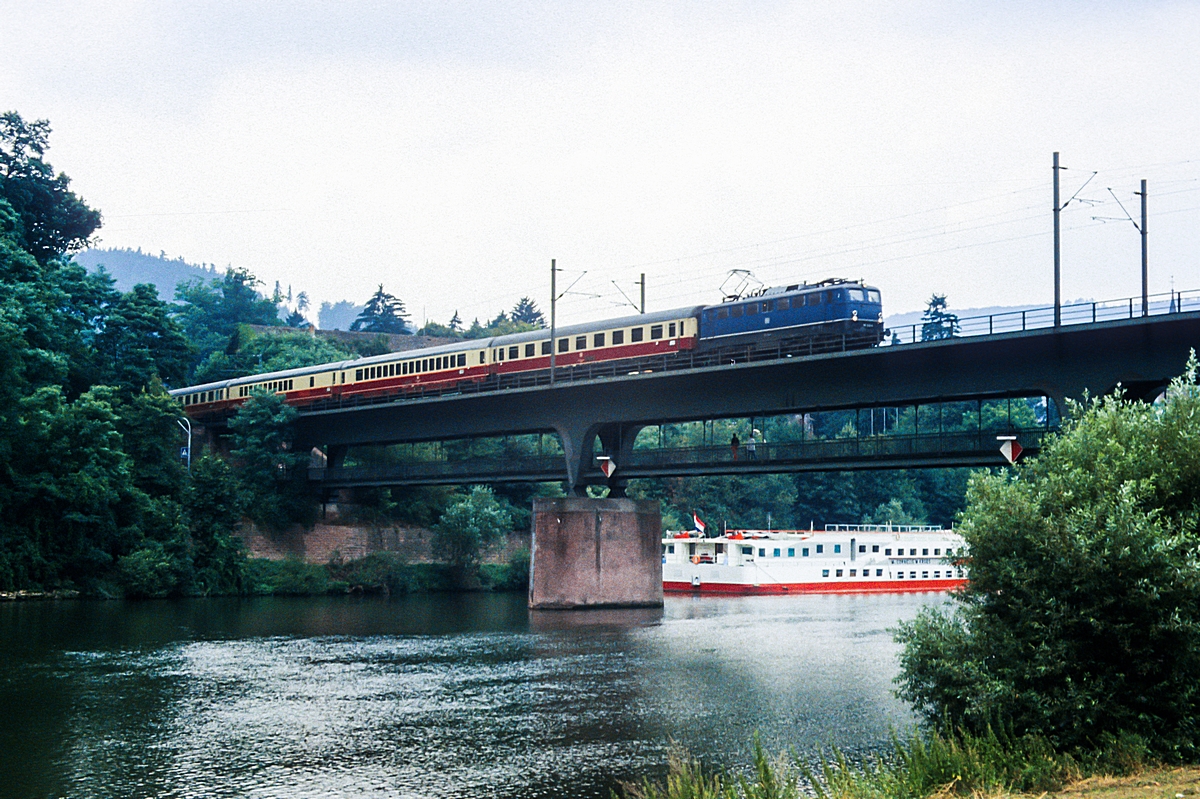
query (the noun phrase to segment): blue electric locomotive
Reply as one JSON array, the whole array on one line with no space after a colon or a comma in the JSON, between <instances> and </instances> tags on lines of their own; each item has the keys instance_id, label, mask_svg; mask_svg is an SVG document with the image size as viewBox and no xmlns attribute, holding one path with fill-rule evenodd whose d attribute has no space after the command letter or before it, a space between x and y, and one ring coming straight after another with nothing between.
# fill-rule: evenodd
<instances>
[{"instance_id":1,"label":"blue electric locomotive","mask_svg":"<svg viewBox=\"0 0 1200 799\"><path fill-rule=\"evenodd\" d=\"M873 346L883 339L883 318L880 290L857 281L831 279L814 284L795 284L784 287L767 288L756 294L700 309L700 341L721 341L789 338L848 334L864 340L864 346Z\"/></svg>"}]
</instances>

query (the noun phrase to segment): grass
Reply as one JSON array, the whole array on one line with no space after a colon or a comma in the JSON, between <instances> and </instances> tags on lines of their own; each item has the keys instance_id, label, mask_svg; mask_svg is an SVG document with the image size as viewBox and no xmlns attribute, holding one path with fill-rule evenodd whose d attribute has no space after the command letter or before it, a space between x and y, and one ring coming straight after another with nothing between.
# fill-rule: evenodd
<instances>
[{"instance_id":1,"label":"grass","mask_svg":"<svg viewBox=\"0 0 1200 799\"><path fill-rule=\"evenodd\" d=\"M769 758L756 738L751 776L732 776L705 770L698 761L677 750L670 753L666 783L647 781L623 785L619 795L631 799L862 799L945 799L952 796L988 797L1027 796L1043 799L1052 795L1070 799L1175 799L1195 795L1200 768L1155 770L1147 762L1145 743L1134 736L1113 737L1091 752L1071 754L1057 753L1046 739L1035 736L1016 736L989 730L985 734L947 733L914 734L906 738L894 737L890 752L858 764L836 750L813 768L794 755Z\"/></svg>"}]
</instances>

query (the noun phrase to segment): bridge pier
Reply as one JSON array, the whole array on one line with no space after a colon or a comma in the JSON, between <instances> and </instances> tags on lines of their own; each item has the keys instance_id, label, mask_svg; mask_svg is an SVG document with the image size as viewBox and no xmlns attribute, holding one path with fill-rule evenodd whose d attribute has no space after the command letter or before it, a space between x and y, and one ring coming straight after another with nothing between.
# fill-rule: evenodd
<instances>
[{"instance_id":1,"label":"bridge pier","mask_svg":"<svg viewBox=\"0 0 1200 799\"><path fill-rule=\"evenodd\" d=\"M612 607L659 607L663 605L661 546L661 515L658 501L605 498L563 497L559 498L535 498L529 593L529 608L534 609L572 609Z\"/></svg>"}]
</instances>

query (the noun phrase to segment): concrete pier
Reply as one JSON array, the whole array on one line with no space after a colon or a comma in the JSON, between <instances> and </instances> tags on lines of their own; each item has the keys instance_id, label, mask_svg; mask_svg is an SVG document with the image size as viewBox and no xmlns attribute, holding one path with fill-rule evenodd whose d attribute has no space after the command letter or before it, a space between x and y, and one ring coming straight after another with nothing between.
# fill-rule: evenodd
<instances>
[{"instance_id":1,"label":"concrete pier","mask_svg":"<svg viewBox=\"0 0 1200 799\"><path fill-rule=\"evenodd\" d=\"M529 604L531 609L555 609L637 607L659 607L663 606L660 509L658 501L638 501L625 498L592 499L584 497L534 498Z\"/></svg>"}]
</instances>

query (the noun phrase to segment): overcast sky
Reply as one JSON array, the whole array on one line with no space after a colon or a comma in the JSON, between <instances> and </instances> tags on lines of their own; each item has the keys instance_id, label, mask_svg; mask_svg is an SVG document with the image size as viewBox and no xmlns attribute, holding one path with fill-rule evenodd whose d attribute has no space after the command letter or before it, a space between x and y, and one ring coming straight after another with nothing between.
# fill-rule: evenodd
<instances>
[{"instance_id":1,"label":"overcast sky","mask_svg":"<svg viewBox=\"0 0 1200 799\"><path fill-rule=\"evenodd\" d=\"M1200 287L1200 2L595 3L538 2L72 2L0 0L0 108L52 121L50 162L70 175L77 193L104 213L101 246L133 248L249 270L322 300L365 300L379 282L406 302L416 321L490 316L527 294L546 308L550 258L561 266L560 289L586 273L559 307L564 323L614 315L645 271L648 310L716 301L729 269L749 269L767 285L836 276L863 278L881 288L888 313L921 308L931 293L946 293L953 308L1052 301L1051 153L1061 150L1063 201L1099 172L1063 214L1063 289L1065 298L1121 297L1140 293L1140 239L1107 189L1137 218L1139 178L1149 179L1151 291Z\"/></svg>"}]
</instances>

